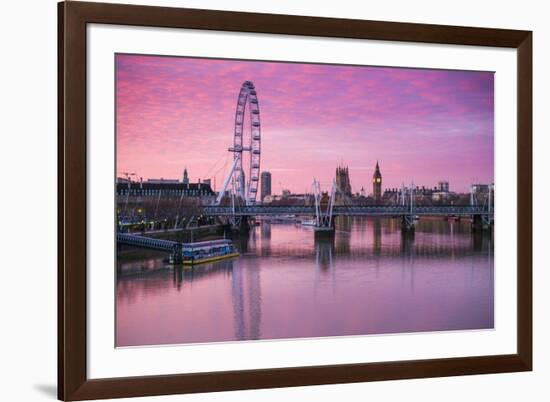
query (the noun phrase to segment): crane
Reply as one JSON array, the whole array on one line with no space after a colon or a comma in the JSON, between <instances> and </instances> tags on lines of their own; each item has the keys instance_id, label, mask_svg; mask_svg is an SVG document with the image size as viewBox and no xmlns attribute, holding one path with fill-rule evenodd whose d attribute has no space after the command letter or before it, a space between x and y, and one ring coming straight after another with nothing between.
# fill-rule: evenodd
<instances>
[{"instance_id":1,"label":"crane","mask_svg":"<svg viewBox=\"0 0 550 402\"><path fill-rule=\"evenodd\" d=\"M127 180L128 190L126 199L125 204L124 210L124 214L126 214L128 204L129 200L130 189L131 185L131 176L136 176L136 173L134 172L121 172L121 174L125 176Z\"/></svg>"},{"instance_id":2,"label":"crane","mask_svg":"<svg viewBox=\"0 0 550 402\"><path fill-rule=\"evenodd\" d=\"M131 176L136 176L136 173L134 172L121 172L122 175L124 175L128 182L129 184L131 181Z\"/></svg>"}]
</instances>

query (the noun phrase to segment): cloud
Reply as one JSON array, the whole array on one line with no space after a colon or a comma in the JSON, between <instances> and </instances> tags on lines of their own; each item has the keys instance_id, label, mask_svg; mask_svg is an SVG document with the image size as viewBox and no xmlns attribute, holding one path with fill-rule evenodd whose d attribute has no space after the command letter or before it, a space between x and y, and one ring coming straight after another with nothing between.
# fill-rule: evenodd
<instances>
[{"instance_id":1,"label":"cloud","mask_svg":"<svg viewBox=\"0 0 550 402\"><path fill-rule=\"evenodd\" d=\"M150 56L116 55L117 162L120 169L136 171L144 177L180 177L183 166L187 166L193 178L201 178L210 172L212 164L232 145L237 94L243 81L252 80L258 92L262 130L262 170L273 170L290 189L302 190L304 182L310 183L313 172L318 176L325 175L327 181L332 177L336 163L343 159L352 166L358 166L356 182L366 186L370 183L369 171L378 158L387 173L385 184L400 183L404 175L418 177L429 185L433 171L445 172L450 181L465 187L472 176L489 180L493 178L493 122L494 118L493 73L373 67L361 67ZM217 178L220 183L226 172L220 172Z\"/></svg>"}]
</instances>

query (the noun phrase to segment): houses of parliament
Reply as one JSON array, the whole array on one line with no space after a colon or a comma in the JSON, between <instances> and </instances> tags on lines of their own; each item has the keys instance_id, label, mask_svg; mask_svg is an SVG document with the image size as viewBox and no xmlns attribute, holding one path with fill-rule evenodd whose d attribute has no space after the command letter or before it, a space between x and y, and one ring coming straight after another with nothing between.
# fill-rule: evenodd
<instances>
[{"instance_id":1,"label":"houses of parliament","mask_svg":"<svg viewBox=\"0 0 550 402\"><path fill-rule=\"evenodd\" d=\"M336 185L339 191L339 193L346 197L352 197L352 191L350 178L349 173L349 168L344 166L338 166L336 169ZM378 161L377 161L374 172L372 178L372 198L377 202L381 200L382 194L382 177ZM359 195L366 196L364 188L362 188Z\"/></svg>"}]
</instances>

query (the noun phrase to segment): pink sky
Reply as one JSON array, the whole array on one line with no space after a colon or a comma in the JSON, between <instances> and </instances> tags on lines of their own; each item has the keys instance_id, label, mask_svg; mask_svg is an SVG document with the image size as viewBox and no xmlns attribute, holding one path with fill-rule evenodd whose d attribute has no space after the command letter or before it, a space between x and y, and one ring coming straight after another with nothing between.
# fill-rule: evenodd
<instances>
[{"instance_id":1,"label":"pink sky","mask_svg":"<svg viewBox=\"0 0 550 402\"><path fill-rule=\"evenodd\" d=\"M383 188L398 187L404 182L433 187L441 179L449 180L452 191L467 191L471 182L493 182L493 73L372 67L363 67L184 58L179 57L116 55L116 77L117 173L131 171L144 178L181 178L184 167L188 169L191 181L216 177L217 189L221 187L232 157L226 149L232 145L236 99L242 83L251 80L257 89L260 108L262 143L261 170L271 171L273 193L280 193L282 187L297 193L309 190L315 177L328 189L336 167L342 162L349 167L352 190L357 193L363 186L369 194L372 189L371 179L377 159L383 176Z\"/></svg>"}]
</instances>

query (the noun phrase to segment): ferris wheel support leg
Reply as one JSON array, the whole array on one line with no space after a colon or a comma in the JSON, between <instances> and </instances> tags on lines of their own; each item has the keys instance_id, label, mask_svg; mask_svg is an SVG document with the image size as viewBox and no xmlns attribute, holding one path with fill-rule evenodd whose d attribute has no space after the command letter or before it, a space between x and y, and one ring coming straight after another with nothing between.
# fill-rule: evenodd
<instances>
[{"instance_id":1,"label":"ferris wheel support leg","mask_svg":"<svg viewBox=\"0 0 550 402\"><path fill-rule=\"evenodd\" d=\"M233 175L235 167L240 157L238 155L234 160L232 165L224 181L222 188L219 193L216 199L216 205L219 205L225 194L230 181Z\"/></svg>"}]
</instances>

